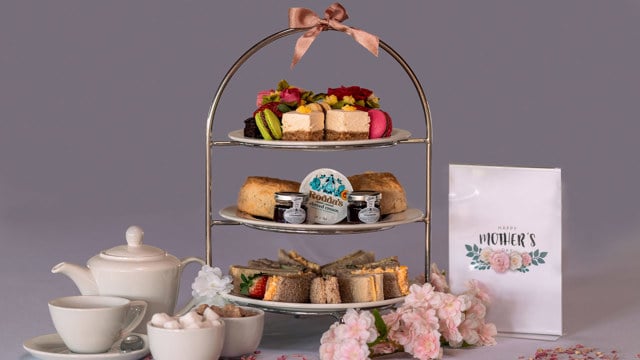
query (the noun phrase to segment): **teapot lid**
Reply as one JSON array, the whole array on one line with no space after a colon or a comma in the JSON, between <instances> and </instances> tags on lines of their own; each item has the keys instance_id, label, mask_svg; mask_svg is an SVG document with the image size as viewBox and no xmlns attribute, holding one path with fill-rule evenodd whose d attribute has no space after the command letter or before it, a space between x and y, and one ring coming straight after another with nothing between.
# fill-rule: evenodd
<instances>
[{"instance_id":1,"label":"teapot lid","mask_svg":"<svg viewBox=\"0 0 640 360\"><path fill-rule=\"evenodd\" d=\"M150 260L150 258L166 257L166 251L156 247L142 244L144 232L139 226L130 226L126 232L126 237L127 245L120 245L107 250L102 251L101 255L103 256L114 257L122 259L139 260Z\"/></svg>"}]
</instances>

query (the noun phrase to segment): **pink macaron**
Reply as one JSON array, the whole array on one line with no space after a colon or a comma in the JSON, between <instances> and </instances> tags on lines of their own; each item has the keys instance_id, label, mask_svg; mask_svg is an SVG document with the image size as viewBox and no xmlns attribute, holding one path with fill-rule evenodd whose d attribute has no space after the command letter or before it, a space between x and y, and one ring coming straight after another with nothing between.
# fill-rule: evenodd
<instances>
[{"instance_id":1,"label":"pink macaron","mask_svg":"<svg viewBox=\"0 0 640 360\"><path fill-rule=\"evenodd\" d=\"M373 139L385 137L390 137L392 130L392 120L388 113L382 110L378 109L372 109L367 112L370 118L370 125L369 138Z\"/></svg>"}]
</instances>

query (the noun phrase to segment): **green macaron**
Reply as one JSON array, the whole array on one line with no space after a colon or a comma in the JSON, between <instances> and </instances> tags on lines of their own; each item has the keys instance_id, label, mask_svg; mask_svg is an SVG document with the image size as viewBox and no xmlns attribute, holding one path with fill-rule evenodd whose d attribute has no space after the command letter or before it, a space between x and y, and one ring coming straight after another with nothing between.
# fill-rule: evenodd
<instances>
[{"instance_id":1,"label":"green macaron","mask_svg":"<svg viewBox=\"0 0 640 360\"><path fill-rule=\"evenodd\" d=\"M256 113L255 116L256 124L261 134L265 140L280 140L282 137L282 131L280 122L277 116L269 109L264 109Z\"/></svg>"}]
</instances>

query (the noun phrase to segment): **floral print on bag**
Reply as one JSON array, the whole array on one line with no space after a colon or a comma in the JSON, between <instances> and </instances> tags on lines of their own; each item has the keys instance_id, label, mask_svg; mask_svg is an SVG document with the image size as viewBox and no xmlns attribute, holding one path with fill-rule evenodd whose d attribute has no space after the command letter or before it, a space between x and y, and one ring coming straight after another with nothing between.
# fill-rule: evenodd
<instances>
[{"instance_id":1,"label":"floral print on bag","mask_svg":"<svg viewBox=\"0 0 640 360\"><path fill-rule=\"evenodd\" d=\"M529 272L529 267L541 265L546 263L544 258L548 255L548 252L542 252L537 249L531 252L520 252L515 250L497 249L493 249L490 247L481 248L476 245L470 245L466 244L465 248L467 252L466 256L472 259L470 265L477 270L487 270L492 269L498 273L504 273L508 271L515 271L523 273Z\"/></svg>"}]
</instances>

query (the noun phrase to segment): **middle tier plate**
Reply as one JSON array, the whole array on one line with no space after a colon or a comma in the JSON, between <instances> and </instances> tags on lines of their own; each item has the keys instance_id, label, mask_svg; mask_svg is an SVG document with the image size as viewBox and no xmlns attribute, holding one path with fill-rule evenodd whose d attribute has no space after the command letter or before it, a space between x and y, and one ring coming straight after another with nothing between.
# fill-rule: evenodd
<instances>
[{"instance_id":1,"label":"middle tier plate","mask_svg":"<svg viewBox=\"0 0 640 360\"><path fill-rule=\"evenodd\" d=\"M276 222L269 220L257 218L251 215L238 210L237 206L231 206L221 209L219 213L223 218L237 222L247 226L270 231L297 233L327 234L354 233L374 231L389 229L395 226L410 223L421 221L424 219L424 213L418 209L410 208L400 213L385 215L380 221L370 224L351 224L343 222L336 224L293 224Z\"/></svg>"}]
</instances>

